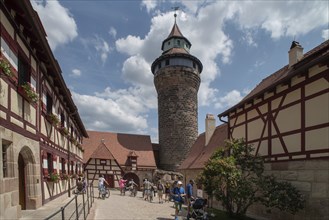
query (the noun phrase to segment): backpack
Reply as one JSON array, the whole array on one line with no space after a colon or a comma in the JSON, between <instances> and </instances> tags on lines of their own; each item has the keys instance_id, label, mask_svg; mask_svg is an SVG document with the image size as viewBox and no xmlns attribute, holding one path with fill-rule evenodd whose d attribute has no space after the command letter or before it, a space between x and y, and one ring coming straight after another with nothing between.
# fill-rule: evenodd
<instances>
[{"instance_id":1,"label":"backpack","mask_svg":"<svg viewBox=\"0 0 329 220\"><path fill-rule=\"evenodd\" d=\"M159 190L163 190L163 184L159 183L161 184L158 184L158 188Z\"/></svg>"}]
</instances>

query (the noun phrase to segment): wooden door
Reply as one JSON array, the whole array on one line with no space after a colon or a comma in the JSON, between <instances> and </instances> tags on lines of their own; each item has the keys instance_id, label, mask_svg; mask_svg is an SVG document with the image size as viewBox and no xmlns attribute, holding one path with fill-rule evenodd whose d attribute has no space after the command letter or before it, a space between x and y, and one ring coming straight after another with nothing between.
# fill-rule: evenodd
<instances>
[{"instance_id":1,"label":"wooden door","mask_svg":"<svg viewBox=\"0 0 329 220\"><path fill-rule=\"evenodd\" d=\"M21 205L21 209L24 210L26 209L26 191L25 182L26 184L25 175L25 167L23 155L19 154L18 162L19 178L19 204Z\"/></svg>"},{"instance_id":2,"label":"wooden door","mask_svg":"<svg viewBox=\"0 0 329 220\"><path fill-rule=\"evenodd\" d=\"M112 188L114 188L114 175L110 174L105 174L104 176L105 180L109 183L109 187Z\"/></svg>"}]
</instances>

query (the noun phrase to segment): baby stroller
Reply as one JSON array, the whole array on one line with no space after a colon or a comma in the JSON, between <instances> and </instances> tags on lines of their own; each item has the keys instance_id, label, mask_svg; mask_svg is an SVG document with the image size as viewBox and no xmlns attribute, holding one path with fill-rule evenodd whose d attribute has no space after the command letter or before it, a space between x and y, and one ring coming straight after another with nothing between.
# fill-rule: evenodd
<instances>
[{"instance_id":1,"label":"baby stroller","mask_svg":"<svg viewBox=\"0 0 329 220\"><path fill-rule=\"evenodd\" d=\"M207 203L207 199L198 198L196 199L191 199L191 207L190 211L191 213L187 216L187 220L188 220L191 218L199 220L207 220L209 219L208 214L205 209L206 209Z\"/></svg>"}]
</instances>

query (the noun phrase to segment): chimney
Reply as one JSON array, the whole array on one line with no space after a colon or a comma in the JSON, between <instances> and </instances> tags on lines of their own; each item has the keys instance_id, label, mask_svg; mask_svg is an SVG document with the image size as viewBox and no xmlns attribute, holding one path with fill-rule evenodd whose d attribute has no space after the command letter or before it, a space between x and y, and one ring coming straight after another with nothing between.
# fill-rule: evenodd
<instances>
[{"instance_id":1,"label":"chimney","mask_svg":"<svg viewBox=\"0 0 329 220\"><path fill-rule=\"evenodd\" d=\"M293 41L289 51L288 54L289 52L289 67L290 67L300 61L303 57L303 49L299 43L300 42Z\"/></svg>"},{"instance_id":2,"label":"chimney","mask_svg":"<svg viewBox=\"0 0 329 220\"><path fill-rule=\"evenodd\" d=\"M205 124L205 146L207 146L215 130L216 126L216 121L214 115L210 114L208 114L206 115Z\"/></svg>"}]
</instances>

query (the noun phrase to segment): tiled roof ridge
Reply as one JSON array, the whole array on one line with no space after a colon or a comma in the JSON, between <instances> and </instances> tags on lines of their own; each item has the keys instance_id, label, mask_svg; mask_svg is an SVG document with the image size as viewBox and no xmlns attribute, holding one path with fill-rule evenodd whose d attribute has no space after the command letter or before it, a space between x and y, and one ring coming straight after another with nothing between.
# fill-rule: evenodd
<instances>
[{"instance_id":1,"label":"tiled roof ridge","mask_svg":"<svg viewBox=\"0 0 329 220\"><path fill-rule=\"evenodd\" d=\"M87 130L87 132L99 133L106 134L115 134L119 135L117 134L123 135L138 136L143 136L148 137L151 135L143 134L138 134L124 133L120 133L108 131L101 131Z\"/></svg>"},{"instance_id":2,"label":"tiled roof ridge","mask_svg":"<svg viewBox=\"0 0 329 220\"><path fill-rule=\"evenodd\" d=\"M274 84L277 81L274 79L282 77L282 73L283 75L286 70L286 76L290 75L289 74L293 69L293 67L306 61L312 58L312 57L324 52L326 52L322 50L326 49L328 53L329 49L329 47L327 47L329 44L329 40L324 41L324 42L310 50L304 54L302 59L290 68L288 64L284 66L278 70L264 78L263 78L261 82L254 87L249 94L244 97L239 103L240 103L251 97L251 95L255 95L254 92L255 91L257 90L258 86L261 86L262 84L270 79L272 79L273 83L272 83L266 87L257 92L257 94L265 90L270 86Z\"/></svg>"}]
</instances>

